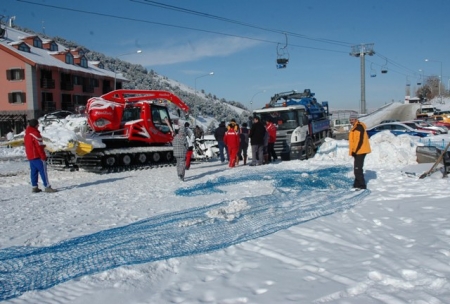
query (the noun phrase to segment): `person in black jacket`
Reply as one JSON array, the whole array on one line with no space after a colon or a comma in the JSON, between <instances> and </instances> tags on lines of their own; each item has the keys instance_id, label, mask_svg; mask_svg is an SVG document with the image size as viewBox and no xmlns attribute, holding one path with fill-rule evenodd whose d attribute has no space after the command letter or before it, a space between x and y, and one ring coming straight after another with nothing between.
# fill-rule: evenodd
<instances>
[{"instance_id":1,"label":"person in black jacket","mask_svg":"<svg viewBox=\"0 0 450 304\"><path fill-rule=\"evenodd\" d=\"M225 162L224 151L225 149L227 157L227 161L229 161L228 150L223 140L224 138L224 136L227 130L224 120L219 125L219 127L215 129L214 136L215 138L218 143L220 159L223 164Z\"/></svg>"},{"instance_id":2,"label":"person in black jacket","mask_svg":"<svg viewBox=\"0 0 450 304\"><path fill-rule=\"evenodd\" d=\"M252 149L252 161L249 166L262 165L263 163L263 157L264 139L266 130L259 117L255 116L253 119L253 123L249 134L250 142Z\"/></svg>"}]
</instances>

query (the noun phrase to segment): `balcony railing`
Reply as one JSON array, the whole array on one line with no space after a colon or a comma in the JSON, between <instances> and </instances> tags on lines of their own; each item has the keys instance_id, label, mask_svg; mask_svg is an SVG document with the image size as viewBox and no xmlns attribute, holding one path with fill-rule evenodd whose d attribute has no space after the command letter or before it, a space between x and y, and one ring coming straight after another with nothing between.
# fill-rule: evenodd
<instances>
[{"instance_id":1,"label":"balcony railing","mask_svg":"<svg viewBox=\"0 0 450 304\"><path fill-rule=\"evenodd\" d=\"M43 78L41 78L41 88L48 89L54 89L55 87L55 80L51 79Z\"/></svg>"},{"instance_id":2,"label":"balcony railing","mask_svg":"<svg viewBox=\"0 0 450 304\"><path fill-rule=\"evenodd\" d=\"M61 82L61 90L70 91L72 91L74 87L73 84L74 83L68 82Z\"/></svg>"},{"instance_id":3,"label":"balcony railing","mask_svg":"<svg viewBox=\"0 0 450 304\"><path fill-rule=\"evenodd\" d=\"M88 93L93 93L94 91L94 86L92 85L83 85L83 92Z\"/></svg>"},{"instance_id":4,"label":"balcony railing","mask_svg":"<svg viewBox=\"0 0 450 304\"><path fill-rule=\"evenodd\" d=\"M48 112L55 111L56 109L56 103L53 101L43 101L43 105L42 109L44 112Z\"/></svg>"}]
</instances>

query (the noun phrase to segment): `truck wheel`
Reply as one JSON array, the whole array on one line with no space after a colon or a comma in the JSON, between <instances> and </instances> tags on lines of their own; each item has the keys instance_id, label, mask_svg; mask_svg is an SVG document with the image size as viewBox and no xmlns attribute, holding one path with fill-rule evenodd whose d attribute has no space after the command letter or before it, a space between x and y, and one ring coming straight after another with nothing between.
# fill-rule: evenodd
<instances>
[{"instance_id":1,"label":"truck wheel","mask_svg":"<svg viewBox=\"0 0 450 304\"><path fill-rule=\"evenodd\" d=\"M153 154L152 152L151 158L152 162L157 163L160 161L161 157L160 153L158 152L154 152Z\"/></svg>"},{"instance_id":2,"label":"truck wheel","mask_svg":"<svg viewBox=\"0 0 450 304\"><path fill-rule=\"evenodd\" d=\"M147 155L145 153L141 153L137 155L137 158L136 158L139 164L145 164L147 160Z\"/></svg>"},{"instance_id":3,"label":"truck wheel","mask_svg":"<svg viewBox=\"0 0 450 304\"><path fill-rule=\"evenodd\" d=\"M116 161L116 160L115 156L111 155L107 156L104 160L105 166L109 167L113 167L115 165Z\"/></svg>"},{"instance_id":4,"label":"truck wheel","mask_svg":"<svg viewBox=\"0 0 450 304\"><path fill-rule=\"evenodd\" d=\"M173 157L172 151L171 153L170 151L166 153L165 156L165 160L168 162L172 161Z\"/></svg>"},{"instance_id":5,"label":"truck wheel","mask_svg":"<svg viewBox=\"0 0 450 304\"><path fill-rule=\"evenodd\" d=\"M315 153L314 145L313 144L311 139L308 139L305 146L305 155L306 159L308 159L314 157Z\"/></svg>"},{"instance_id":6,"label":"truck wheel","mask_svg":"<svg viewBox=\"0 0 450 304\"><path fill-rule=\"evenodd\" d=\"M132 159L130 155L129 154L125 154L121 156L121 160L123 165L128 166L132 163Z\"/></svg>"}]
</instances>

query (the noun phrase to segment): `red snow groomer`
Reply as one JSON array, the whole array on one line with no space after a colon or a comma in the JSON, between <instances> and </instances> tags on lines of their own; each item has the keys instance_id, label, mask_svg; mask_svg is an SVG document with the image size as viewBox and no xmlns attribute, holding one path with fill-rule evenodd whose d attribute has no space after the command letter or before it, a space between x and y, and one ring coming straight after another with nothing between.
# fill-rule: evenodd
<instances>
[{"instance_id":1,"label":"red snow groomer","mask_svg":"<svg viewBox=\"0 0 450 304\"><path fill-rule=\"evenodd\" d=\"M56 152L51 155L51 163L67 167L82 168L92 171L104 170L113 171L123 169L165 164L173 162L173 149L171 144L173 137L173 128L167 105L170 102L186 112L190 109L184 102L175 95L167 91L145 90L116 90L98 97L94 97L88 100L85 111L88 125L92 130L86 133L75 154L67 151Z\"/></svg>"}]
</instances>

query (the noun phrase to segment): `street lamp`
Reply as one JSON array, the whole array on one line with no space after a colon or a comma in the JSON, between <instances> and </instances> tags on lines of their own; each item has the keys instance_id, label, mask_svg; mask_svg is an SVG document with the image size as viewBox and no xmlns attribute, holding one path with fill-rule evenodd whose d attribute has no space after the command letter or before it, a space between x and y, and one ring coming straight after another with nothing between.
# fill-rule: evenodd
<instances>
[{"instance_id":1,"label":"street lamp","mask_svg":"<svg viewBox=\"0 0 450 304\"><path fill-rule=\"evenodd\" d=\"M253 95L250 102L250 109L252 113L252 106L253 100L255 96L261 93L263 93L267 90L262 90L258 92Z\"/></svg>"},{"instance_id":2,"label":"street lamp","mask_svg":"<svg viewBox=\"0 0 450 304\"><path fill-rule=\"evenodd\" d=\"M196 88L197 84L197 79L208 76L210 76L214 75L214 72L210 72L210 73L199 76L195 78L195 82L194 87L195 97L197 97L197 92ZM194 115L194 127L196 124L196 115Z\"/></svg>"},{"instance_id":3,"label":"street lamp","mask_svg":"<svg viewBox=\"0 0 450 304\"><path fill-rule=\"evenodd\" d=\"M440 86L441 88L442 74L442 62L440 61L435 60L425 59L426 62L433 61L431 62L436 62L440 63L440 73L439 84L438 89L440 97L440 103L442 104L443 102L441 93L441 89Z\"/></svg>"},{"instance_id":4,"label":"street lamp","mask_svg":"<svg viewBox=\"0 0 450 304\"><path fill-rule=\"evenodd\" d=\"M136 53L139 54L143 51L141 50L136 50L138 51L126 53L118 55L115 57L117 58L127 55L131 55ZM114 73L114 90L116 90L117 74L118 71L115 68Z\"/></svg>"}]
</instances>

